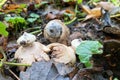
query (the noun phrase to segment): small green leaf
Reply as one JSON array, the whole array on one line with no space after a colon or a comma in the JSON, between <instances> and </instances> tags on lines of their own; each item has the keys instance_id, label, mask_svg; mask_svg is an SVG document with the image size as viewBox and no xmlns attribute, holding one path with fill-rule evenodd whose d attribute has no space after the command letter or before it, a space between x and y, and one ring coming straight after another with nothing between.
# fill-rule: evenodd
<instances>
[{"instance_id":1,"label":"small green leaf","mask_svg":"<svg viewBox=\"0 0 120 80\"><path fill-rule=\"evenodd\" d=\"M77 3L80 4L82 3L82 0L77 0Z\"/></svg>"},{"instance_id":2,"label":"small green leaf","mask_svg":"<svg viewBox=\"0 0 120 80\"><path fill-rule=\"evenodd\" d=\"M6 37L8 36L8 32L6 30L7 26L1 22L0 23L0 34Z\"/></svg>"},{"instance_id":3,"label":"small green leaf","mask_svg":"<svg viewBox=\"0 0 120 80\"><path fill-rule=\"evenodd\" d=\"M69 2L73 0L71 0L62 0L65 2Z\"/></svg>"},{"instance_id":4,"label":"small green leaf","mask_svg":"<svg viewBox=\"0 0 120 80\"><path fill-rule=\"evenodd\" d=\"M76 49L76 54L80 55L79 56L80 61L86 65L86 67L92 67L92 64L90 62L90 57L92 57L92 54L102 54L103 52L104 51L100 49L104 47L103 46L100 42L96 41L82 41L78 47Z\"/></svg>"},{"instance_id":5,"label":"small green leaf","mask_svg":"<svg viewBox=\"0 0 120 80\"><path fill-rule=\"evenodd\" d=\"M0 8L4 5L7 0L0 0Z\"/></svg>"},{"instance_id":6,"label":"small green leaf","mask_svg":"<svg viewBox=\"0 0 120 80\"><path fill-rule=\"evenodd\" d=\"M4 63L0 62L0 68L4 65L2 64Z\"/></svg>"},{"instance_id":7,"label":"small green leaf","mask_svg":"<svg viewBox=\"0 0 120 80\"><path fill-rule=\"evenodd\" d=\"M30 17L35 18L39 18L39 15L34 13L32 13L31 12Z\"/></svg>"},{"instance_id":8,"label":"small green leaf","mask_svg":"<svg viewBox=\"0 0 120 80\"><path fill-rule=\"evenodd\" d=\"M37 18L28 18L27 21L31 23L37 20Z\"/></svg>"}]
</instances>

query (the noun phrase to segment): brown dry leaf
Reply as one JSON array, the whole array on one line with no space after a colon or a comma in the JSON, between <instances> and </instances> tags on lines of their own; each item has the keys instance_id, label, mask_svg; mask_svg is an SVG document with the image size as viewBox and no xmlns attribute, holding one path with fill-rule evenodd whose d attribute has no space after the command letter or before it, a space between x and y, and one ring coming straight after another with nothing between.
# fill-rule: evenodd
<instances>
[{"instance_id":1,"label":"brown dry leaf","mask_svg":"<svg viewBox=\"0 0 120 80\"><path fill-rule=\"evenodd\" d=\"M107 40L111 39L115 39L120 40L120 29L117 27L112 27L108 26L110 27L105 27L104 26L103 31L105 35L105 39Z\"/></svg>"},{"instance_id":2,"label":"brown dry leaf","mask_svg":"<svg viewBox=\"0 0 120 80\"><path fill-rule=\"evenodd\" d=\"M16 4L10 4L10 5L5 7L5 8L2 10L6 13L16 10L18 8L20 8L20 5Z\"/></svg>"},{"instance_id":3,"label":"brown dry leaf","mask_svg":"<svg viewBox=\"0 0 120 80\"><path fill-rule=\"evenodd\" d=\"M51 13L48 13L46 17L47 20L55 19L57 16Z\"/></svg>"},{"instance_id":4,"label":"brown dry leaf","mask_svg":"<svg viewBox=\"0 0 120 80\"><path fill-rule=\"evenodd\" d=\"M75 5L77 0L62 0L63 2L68 4L71 5Z\"/></svg>"},{"instance_id":5,"label":"brown dry leaf","mask_svg":"<svg viewBox=\"0 0 120 80\"><path fill-rule=\"evenodd\" d=\"M105 9L106 10L110 11L114 8L116 7L111 3L109 2L105 2L101 1L101 2L96 3L92 3L97 7L100 7Z\"/></svg>"},{"instance_id":6,"label":"brown dry leaf","mask_svg":"<svg viewBox=\"0 0 120 80\"><path fill-rule=\"evenodd\" d=\"M5 49L6 49L7 43L7 39L8 41L7 37L1 36L0 39L0 46L4 47L2 48Z\"/></svg>"},{"instance_id":7,"label":"brown dry leaf","mask_svg":"<svg viewBox=\"0 0 120 80\"><path fill-rule=\"evenodd\" d=\"M85 13L90 14L91 12L90 8L88 6L82 5L81 6L84 12L87 12Z\"/></svg>"},{"instance_id":8,"label":"brown dry leaf","mask_svg":"<svg viewBox=\"0 0 120 80\"><path fill-rule=\"evenodd\" d=\"M57 42L65 44L67 44L67 41L70 33L69 29L64 23L59 20L55 19L56 20L52 20L49 22L48 23L44 29L44 37L50 41L51 42Z\"/></svg>"},{"instance_id":9,"label":"brown dry leaf","mask_svg":"<svg viewBox=\"0 0 120 80\"><path fill-rule=\"evenodd\" d=\"M10 5L5 7L7 8L4 9L9 10L13 10L21 7L19 6L21 5L15 4L8 4Z\"/></svg>"},{"instance_id":10,"label":"brown dry leaf","mask_svg":"<svg viewBox=\"0 0 120 80\"><path fill-rule=\"evenodd\" d=\"M1 52L0 54L0 58L1 60L3 56Z\"/></svg>"},{"instance_id":11,"label":"brown dry leaf","mask_svg":"<svg viewBox=\"0 0 120 80\"><path fill-rule=\"evenodd\" d=\"M98 18L102 15L101 12L101 8L99 7L95 7L97 8L90 9L86 6L82 5L82 9L87 13L87 17L86 15L85 20L92 18Z\"/></svg>"},{"instance_id":12,"label":"brown dry leaf","mask_svg":"<svg viewBox=\"0 0 120 80\"><path fill-rule=\"evenodd\" d=\"M33 2L37 3L35 4L41 4L39 3L43 0L15 0L15 3L19 4L23 4L28 3L26 4Z\"/></svg>"},{"instance_id":13,"label":"brown dry leaf","mask_svg":"<svg viewBox=\"0 0 120 80\"><path fill-rule=\"evenodd\" d=\"M14 0L15 2L15 3L19 4L23 4L28 3L34 1L32 0Z\"/></svg>"},{"instance_id":14,"label":"brown dry leaf","mask_svg":"<svg viewBox=\"0 0 120 80\"><path fill-rule=\"evenodd\" d=\"M51 56L53 60L59 63L62 63L67 64L71 66L73 66L75 64L76 60L76 58L74 50L70 47L67 46L63 44L57 43L52 43L50 44L46 47L50 48L52 52Z\"/></svg>"},{"instance_id":15,"label":"brown dry leaf","mask_svg":"<svg viewBox=\"0 0 120 80\"><path fill-rule=\"evenodd\" d=\"M79 32L73 32L69 37L69 42L70 44L72 40L77 39L83 38L83 35Z\"/></svg>"},{"instance_id":16,"label":"brown dry leaf","mask_svg":"<svg viewBox=\"0 0 120 80\"><path fill-rule=\"evenodd\" d=\"M40 4L42 0L34 0L36 4Z\"/></svg>"},{"instance_id":17,"label":"brown dry leaf","mask_svg":"<svg viewBox=\"0 0 120 80\"><path fill-rule=\"evenodd\" d=\"M75 12L71 11L73 10L67 9L66 8L65 13L71 14L73 16L70 16L70 19L73 19L75 16Z\"/></svg>"}]
</instances>

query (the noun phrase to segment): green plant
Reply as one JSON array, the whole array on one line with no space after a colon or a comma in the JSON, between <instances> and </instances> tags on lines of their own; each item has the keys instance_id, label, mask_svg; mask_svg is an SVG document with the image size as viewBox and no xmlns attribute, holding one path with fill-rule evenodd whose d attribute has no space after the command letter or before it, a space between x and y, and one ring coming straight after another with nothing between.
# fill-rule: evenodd
<instances>
[{"instance_id":1,"label":"green plant","mask_svg":"<svg viewBox=\"0 0 120 80\"><path fill-rule=\"evenodd\" d=\"M0 10L4 4L7 0L0 0Z\"/></svg>"},{"instance_id":2,"label":"green plant","mask_svg":"<svg viewBox=\"0 0 120 80\"><path fill-rule=\"evenodd\" d=\"M120 1L118 0L110 0L110 2L111 2L116 6L120 6Z\"/></svg>"},{"instance_id":3,"label":"green plant","mask_svg":"<svg viewBox=\"0 0 120 80\"><path fill-rule=\"evenodd\" d=\"M0 47L0 52L3 56L3 59L0 59L0 69L5 65L18 66L30 66L32 65L18 63L8 62L6 61L7 59L6 55L3 50L1 46Z\"/></svg>"},{"instance_id":4,"label":"green plant","mask_svg":"<svg viewBox=\"0 0 120 80\"><path fill-rule=\"evenodd\" d=\"M21 17L16 16L14 17L8 16L4 18L5 20L6 21L11 24L10 28L11 27L13 28L17 31L15 32L20 31L24 29L27 28L27 24L25 19Z\"/></svg>"},{"instance_id":5,"label":"green plant","mask_svg":"<svg viewBox=\"0 0 120 80\"><path fill-rule=\"evenodd\" d=\"M6 30L7 27L4 23L0 22L0 34L6 37L8 36L8 32Z\"/></svg>"},{"instance_id":6,"label":"green plant","mask_svg":"<svg viewBox=\"0 0 120 80\"><path fill-rule=\"evenodd\" d=\"M81 4L83 0L77 0L77 3L80 4ZM67 2L73 1L75 0L64 0L62 1Z\"/></svg>"},{"instance_id":7,"label":"green plant","mask_svg":"<svg viewBox=\"0 0 120 80\"><path fill-rule=\"evenodd\" d=\"M80 4L81 4L83 0L77 0L77 3Z\"/></svg>"},{"instance_id":8,"label":"green plant","mask_svg":"<svg viewBox=\"0 0 120 80\"><path fill-rule=\"evenodd\" d=\"M82 41L78 47L76 49L76 53L79 57L80 61L85 64L86 67L92 67L92 65L90 61L90 57L91 58L93 54L102 54L103 52L104 51L100 49L103 47L101 43L97 41Z\"/></svg>"},{"instance_id":9,"label":"green plant","mask_svg":"<svg viewBox=\"0 0 120 80\"><path fill-rule=\"evenodd\" d=\"M35 21L39 18L39 15L34 13L31 13L29 18L26 20L31 23Z\"/></svg>"}]
</instances>

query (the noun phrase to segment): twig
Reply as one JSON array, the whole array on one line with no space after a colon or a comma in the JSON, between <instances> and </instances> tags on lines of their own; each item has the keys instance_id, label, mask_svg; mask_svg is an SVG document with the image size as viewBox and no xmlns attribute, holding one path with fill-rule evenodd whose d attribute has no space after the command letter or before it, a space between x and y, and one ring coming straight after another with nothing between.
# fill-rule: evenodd
<instances>
[{"instance_id":1,"label":"twig","mask_svg":"<svg viewBox=\"0 0 120 80\"><path fill-rule=\"evenodd\" d=\"M120 17L120 14L118 14L110 16L111 18Z\"/></svg>"},{"instance_id":2,"label":"twig","mask_svg":"<svg viewBox=\"0 0 120 80\"><path fill-rule=\"evenodd\" d=\"M74 18L70 21L64 23L67 25L75 21L77 18L76 17Z\"/></svg>"},{"instance_id":3,"label":"twig","mask_svg":"<svg viewBox=\"0 0 120 80\"><path fill-rule=\"evenodd\" d=\"M12 70L8 69L11 74L18 80L20 80L20 79Z\"/></svg>"},{"instance_id":4,"label":"twig","mask_svg":"<svg viewBox=\"0 0 120 80\"><path fill-rule=\"evenodd\" d=\"M28 64L16 63L7 62L3 62L3 64L5 64L15 66L27 66L28 67L32 65Z\"/></svg>"},{"instance_id":5,"label":"twig","mask_svg":"<svg viewBox=\"0 0 120 80\"><path fill-rule=\"evenodd\" d=\"M7 57L6 56L1 46L0 48L0 52L1 52L3 56L3 60L2 58L1 61L3 64L1 65L8 64L6 65L18 66L32 66L28 64L15 63L7 62L6 61Z\"/></svg>"},{"instance_id":6,"label":"twig","mask_svg":"<svg viewBox=\"0 0 120 80\"><path fill-rule=\"evenodd\" d=\"M39 30L37 30L29 33L33 34L36 34L42 32Z\"/></svg>"},{"instance_id":7,"label":"twig","mask_svg":"<svg viewBox=\"0 0 120 80\"><path fill-rule=\"evenodd\" d=\"M2 52L3 57L2 61L6 61L7 58L1 46L0 49L1 54Z\"/></svg>"}]
</instances>

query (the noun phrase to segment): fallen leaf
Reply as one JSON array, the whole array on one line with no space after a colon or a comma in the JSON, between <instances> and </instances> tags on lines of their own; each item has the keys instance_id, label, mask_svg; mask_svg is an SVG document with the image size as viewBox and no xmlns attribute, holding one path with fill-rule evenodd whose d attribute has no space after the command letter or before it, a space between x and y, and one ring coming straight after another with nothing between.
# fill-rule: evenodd
<instances>
[{"instance_id":1,"label":"fallen leaf","mask_svg":"<svg viewBox=\"0 0 120 80\"><path fill-rule=\"evenodd\" d=\"M101 1L101 2L96 3L92 3L97 7L100 7L105 9L106 10L110 11L117 6L114 6L114 4L110 2L105 2Z\"/></svg>"},{"instance_id":2,"label":"fallen leaf","mask_svg":"<svg viewBox=\"0 0 120 80\"><path fill-rule=\"evenodd\" d=\"M56 63L51 60L47 62L46 61L42 61L33 63L31 67L26 70L25 72L21 72L20 75L20 79L25 80L30 80L28 79L33 80L70 80L70 79L67 75L74 70L72 68L67 66L64 64L60 63Z\"/></svg>"},{"instance_id":3,"label":"fallen leaf","mask_svg":"<svg viewBox=\"0 0 120 80\"><path fill-rule=\"evenodd\" d=\"M0 80L15 80L9 76L5 75L4 76L2 72L0 72Z\"/></svg>"},{"instance_id":4,"label":"fallen leaf","mask_svg":"<svg viewBox=\"0 0 120 80\"><path fill-rule=\"evenodd\" d=\"M2 53L0 53L0 59L4 58L3 57Z\"/></svg>"},{"instance_id":5,"label":"fallen leaf","mask_svg":"<svg viewBox=\"0 0 120 80\"><path fill-rule=\"evenodd\" d=\"M71 5L75 5L77 0L62 0L63 2L68 4Z\"/></svg>"},{"instance_id":6,"label":"fallen leaf","mask_svg":"<svg viewBox=\"0 0 120 80\"><path fill-rule=\"evenodd\" d=\"M119 70L119 65L120 57L119 59L120 53L119 55L120 51L120 41L119 40L111 39L109 40L105 40L104 43L103 47L104 45L104 51L103 49L104 55L105 59L106 57L107 65L109 65L109 66L112 70L114 74L114 70L117 71L115 70Z\"/></svg>"},{"instance_id":7,"label":"fallen leaf","mask_svg":"<svg viewBox=\"0 0 120 80\"><path fill-rule=\"evenodd\" d=\"M72 16L69 16L71 20L72 19L75 18L75 14L72 10L68 9L67 8L64 12L64 14L68 14Z\"/></svg>"},{"instance_id":8,"label":"fallen leaf","mask_svg":"<svg viewBox=\"0 0 120 80\"><path fill-rule=\"evenodd\" d=\"M42 0L35 0L33 1L37 4L40 4Z\"/></svg>"},{"instance_id":9,"label":"fallen leaf","mask_svg":"<svg viewBox=\"0 0 120 80\"><path fill-rule=\"evenodd\" d=\"M54 19L56 20L52 20L49 22L48 23L44 29L44 37L50 41L51 42L57 42L65 44L67 44L69 34L70 34L69 28L62 22L60 20Z\"/></svg>"},{"instance_id":10,"label":"fallen leaf","mask_svg":"<svg viewBox=\"0 0 120 80\"><path fill-rule=\"evenodd\" d=\"M82 9L87 13L87 17L86 15L85 20L87 20L91 18L97 18L101 17L102 13L101 15L101 8L99 7L95 7L97 8L90 9L87 7L83 5L82 4Z\"/></svg>"},{"instance_id":11,"label":"fallen leaf","mask_svg":"<svg viewBox=\"0 0 120 80\"><path fill-rule=\"evenodd\" d=\"M118 14L120 13L120 7L116 7L114 8L110 11L110 13L111 15Z\"/></svg>"},{"instance_id":12,"label":"fallen leaf","mask_svg":"<svg viewBox=\"0 0 120 80\"><path fill-rule=\"evenodd\" d=\"M83 38L83 35L79 32L73 32L69 37L69 41L67 42L71 43L72 40L77 39Z\"/></svg>"},{"instance_id":13,"label":"fallen leaf","mask_svg":"<svg viewBox=\"0 0 120 80\"><path fill-rule=\"evenodd\" d=\"M7 44L8 38L3 36L1 36L0 39L0 47L1 45L4 50L5 50L7 46Z\"/></svg>"},{"instance_id":14,"label":"fallen leaf","mask_svg":"<svg viewBox=\"0 0 120 80\"><path fill-rule=\"evenodd\" d=\"M118 40L112 39L110 40L105 40L104 43L103 47L104 45L104 50L103 50L105 54L113 54L118 51L119 54L120 50L120 41Z\"/></svg>"},{"instance_id":15,"label":"fallen leaf","mask_svg":"<svg viewBox=\"0 0 120 80\"><path fill-rule=\"evenodd\" d=\"M34 11L35 9L35 4L32 2L28 4L27 11Z\"/></svg>"},{"instance_id":16,"label":"fallen leaf","mask_svg":"<svg viewBox=\"0 0 120 80\"><path fill-rule=\"evenodd\" d=\"M28 3L34 1L32 0L14 0L15 3L19 4L23 4Z\"/></svg>"},{"instance_id":17,"label":"fallen leaf","mask_svg":"<svg viewBox=\"0 0 120 80\"><path fill-rule=\"evenodd\" d=\"M103 31L106 37L104 37L108 40L109 39L116 39L120 40L120 29L117 27L116 27L107 26L103 28Z\"/></svg>"},{"instance_id":18,"label":"fallen leaf","mask_svg":"<svg viewBox=\"0 0 120 80\"><path fill-rule=\"evenodd\" d=\"M52 43L50 44L46 47L50 48L52 52L51 57L53 60L59 63L62 63L67 64L71 66L73 66L74 65L76 61L76 57L73 49L72 48L67 46L63 44L57 43Z\"/></svg>"},{"instance_id":19,"label":"fallen leaf","mask_svg":"<svg viewBox=\"0 0 120 80\"><path fill-rule=\"evenodd\" d=\"M6 7L6 9L11 10L12 10L16 9L20 7L20 5L14 4L10 4L10 5Z\"/></svg>"},{"instance_id":20,"label":"fallen leaf","mask_svg":"<svg viewBox=\"0 0 120 80\"><path fill-rule=\"evenodd\" d=\"M99 79L102 80L106 80L106 77L105 79L102 73L104 72L96 71L95 71L91 69L80 69L77 74L76 74L72 80L87 80L91 79L95 80Z\"/></svg>"},{"instance_id":21,"label":"fallen leaf","mask_svg":"<svg viewBox=\"0 0 120 80\"><path fill-rule=\"evenodd\" d=\"M46 17L47 20L51 20L56 18L57 16L51 13L48 13Z\"/></svg>"},{"instance_id":22,"label":"fallen leaf","mask_svg":"<svg viewBox=\"0 0 120 80\"><path fill-rule=\"evenodd\" d=\"M87 12L85 13L90 14L91 12L91 10L88 6L82 5L81 6L84 12Z\"/></svg>"}]
</instances>

